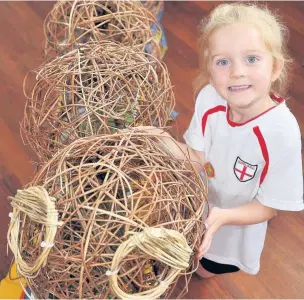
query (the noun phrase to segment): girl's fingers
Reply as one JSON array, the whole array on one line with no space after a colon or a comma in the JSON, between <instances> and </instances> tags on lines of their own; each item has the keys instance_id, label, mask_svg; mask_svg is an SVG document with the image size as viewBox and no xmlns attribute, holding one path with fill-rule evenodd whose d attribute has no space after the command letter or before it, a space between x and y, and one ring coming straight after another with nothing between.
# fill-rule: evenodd
<instances>
[{"instance_id":1,"label":"girl's fingers","mask_svg":"<svg viewBox=\"0 0 304 300\"><path fill-rule=\"evenodd\" d=\"M212 239L209 239L204 247L198 251L196 257L200 260L206 253L209 249L211 245Z\"/></svg>"},{"instance_id":2,"label":"girl's fingers","mask_svg":"<svg viewBox=\"0 0 304 300\"><path fill-rule=\"evenodd\" d=\"M138 126L134 128L137 128L135 129L146 131L148 133L157 134L161 134L165 132L163 129L160 129L153 126Z\"/></svg>"},{"instance_id":3,"label":"girl's fingers","mask_svg":"<svg viewBox=\"0 0 304 300\"><path fill-rule=\"evenodd\" d=\"M208 244L207 245L203 251L202 255L200 256L202 257L207 253L211 245L212 240L209 240Z\"/></svg>"},{"instance_id":4,"label":"girl's fingers","mask_svg":"<svg viewBox=\"0 0 304 300\"><path fill-rule=\"evenodd\" d=\"M198 258L204 255L208 250L210 248L213 237L214 231L216 231L217 226L216 222L213 222L210 226L207 221L205 223L206 229L203 240L197 251L197 256Z\"/></svg>"},{"instance_id":5,"label":"girl's fingers","mask_svg":"<svg viewBox=\"0 0 304 300\"><path fill-rule=\"evenodd\" d=\"M209 244L211 243L212 237L208 232L208 230L204 237L202 242L198 249L197 254L198 257L202 256Z\"/></svg>"},{"instance_id":6,"label":"girl's fingers","mask_svg":"<svg viewBox=\"0 0 304 300\"><path fill-rule=\"evenodd\" d=\"M156 130L158 129L152 126L136 126L135 128L140 130L144 130L149 131Z\"/></svg>"}]
</instances>

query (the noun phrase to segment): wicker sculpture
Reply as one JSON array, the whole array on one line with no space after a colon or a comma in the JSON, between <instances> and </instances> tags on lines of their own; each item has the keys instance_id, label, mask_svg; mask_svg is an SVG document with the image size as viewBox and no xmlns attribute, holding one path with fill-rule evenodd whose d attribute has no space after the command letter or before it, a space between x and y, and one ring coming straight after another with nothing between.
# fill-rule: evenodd
<instances>
[{"instance_id":1,"label":"wicker sculpture","mask_svg":"<svg viewBox=\"0 0 304 300\"><path fill-rule=\"evenodd\" d=\"M42 161L46 161L63 146L69 144L75 139L100 134L114 132L117 128L121 129L141 125L165 126L168 122L170 115L175 103L171 84L166 66L150 55L139 52L135 52L132 48L107 41L103 41L96 44L87 44L80 48L71 51L53 60L49 60L24 79L24 93L28 99L25 108L24 119L21 125L21 131L25 142L29 143L36 152Z\"/></svg>"},{"instance_id":2,"label":"wicker sculpture","mask_svg":"<svg viewBox=\"0 0 304 300\"><path fill-rule=\"evenodd\" d=\"M44 30L46 38L46 54L55 49L55 54L63 51L67 49L78 47L90 41L100 41L105 39L115 41L127 45L136 47L143 52L146 45L152 43L155 48L157 45L153 40L153 35L151 31L151 25L157 23L154 15L141 5L140 1L130 0L119 1L115 0L111 1L89 0L76 0L74 1L58 1L45 20L44 26Z\"/></svg>"},{"instance_id":3,"label":"wicker sculpture","mask_svg":"<svg viewBox=\"0 0 304 300\"><path fill-rule=\"evenodd\" d=\"M194 268L191 253L200 242L203 232L201 225L203 212L206 207L206 189L199 175L193 171L189 161L177 160L161 143L158 138L136 129L131 129L108 135L104 135L76 140L52 158L39 172L25 190L19 192L12 199L13 213L8 235L9 244L14 254L19 274L25 278L34 294L38 298L93 298L106 299L115 297L127 299L153 299L161 296L168 297L180 274L191 274Z\"/></svg>"}]
</instances>

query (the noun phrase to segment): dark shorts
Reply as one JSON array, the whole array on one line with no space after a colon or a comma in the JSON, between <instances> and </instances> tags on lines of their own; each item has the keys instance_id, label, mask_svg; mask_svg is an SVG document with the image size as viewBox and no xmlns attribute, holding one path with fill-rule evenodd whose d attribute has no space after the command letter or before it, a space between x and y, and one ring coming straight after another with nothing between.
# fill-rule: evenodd
<instances>
[{"instance_id":1,"label":"dark shorts","mask_svg":"<svg viewBox=\"0 0 304 300\"><path fill-rule=\"evenodd\" d=\"M202 258L200 261L201 264L204 269L211 273L216 274L220 274L231 273L236 272L240 270L239 268L233 265L225 264L218 263L207 259L206 258Z\"/></svg>"}]
</instances>

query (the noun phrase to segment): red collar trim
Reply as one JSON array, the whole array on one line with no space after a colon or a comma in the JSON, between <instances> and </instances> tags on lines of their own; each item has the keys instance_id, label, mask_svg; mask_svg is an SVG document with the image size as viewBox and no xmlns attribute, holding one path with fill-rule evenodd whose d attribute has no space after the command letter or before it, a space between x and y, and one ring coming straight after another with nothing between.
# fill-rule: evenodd
<instances>
[{"instance_id":1,"label":"red collar trim","mask_svg":"<svg viewBox=\"0 0 304 300\"><path fill-rule=\"evenodd\" d=\"M227 105L227 110L226 117L228 124L232 127L237 127L245 125L250 122L256 119L265 114L271 110L277 106L274 106L265 111L251 119L245 122L241 123L237 123L230 120L229 117L230 108L228 104ZM274 93L270 93L270 97L277 102L279 102L279 104L283 103L285 100L284 98L276 96Z\"/></svg>"}]
</instances>

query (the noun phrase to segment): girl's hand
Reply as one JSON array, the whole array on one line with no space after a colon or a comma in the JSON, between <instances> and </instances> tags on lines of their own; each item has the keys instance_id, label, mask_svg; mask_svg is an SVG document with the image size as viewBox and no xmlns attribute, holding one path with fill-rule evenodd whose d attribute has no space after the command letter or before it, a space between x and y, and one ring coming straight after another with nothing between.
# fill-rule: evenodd
<instances>
[{"instance_id":1,"label":"girl's hand","mask_svg":"<svg viewBox=\"0 0 304 300\"><path fill-rule=\"evenodd\" d=\"M206 229L203 239L202 243L201 244L197 250L196 257L200 260L210 248L213 236L220 227L226 224L227 221L226 210L218 207L213 207L211 210L209 215L205 223Z\"/></svg>"},{"instance_id":2,"label":"girl's hand","mask_svg":"<svg viewBox=\"0 0 304 300\"><path fill-rule=\"evenodd\" d=\"M160 135L164 137L171 137L171 135L164 130L165 129L155 127L153 126L138 126L134 128L139 129L147 132L148 133L154 134L156 135Z\"/></svg>"},{"instance_id":3,"label":"girl's hand","mask_svg":"<svg viewBox=\"0 0 304 300\"><path fill-rule=\"evenodd\" d=\"M277 212L276 209L262 205L259 200L255 199L246 204L240 206L227 209L221 209L217 207L212 208L208 217L205 223L206 229L202 243L198 249L196 255L199 260L207 251L210 247L212 240L213 236L220 227L224 225L247 225L256 224L267 221L276 215Z\"/></svg>"}]
</instances>

